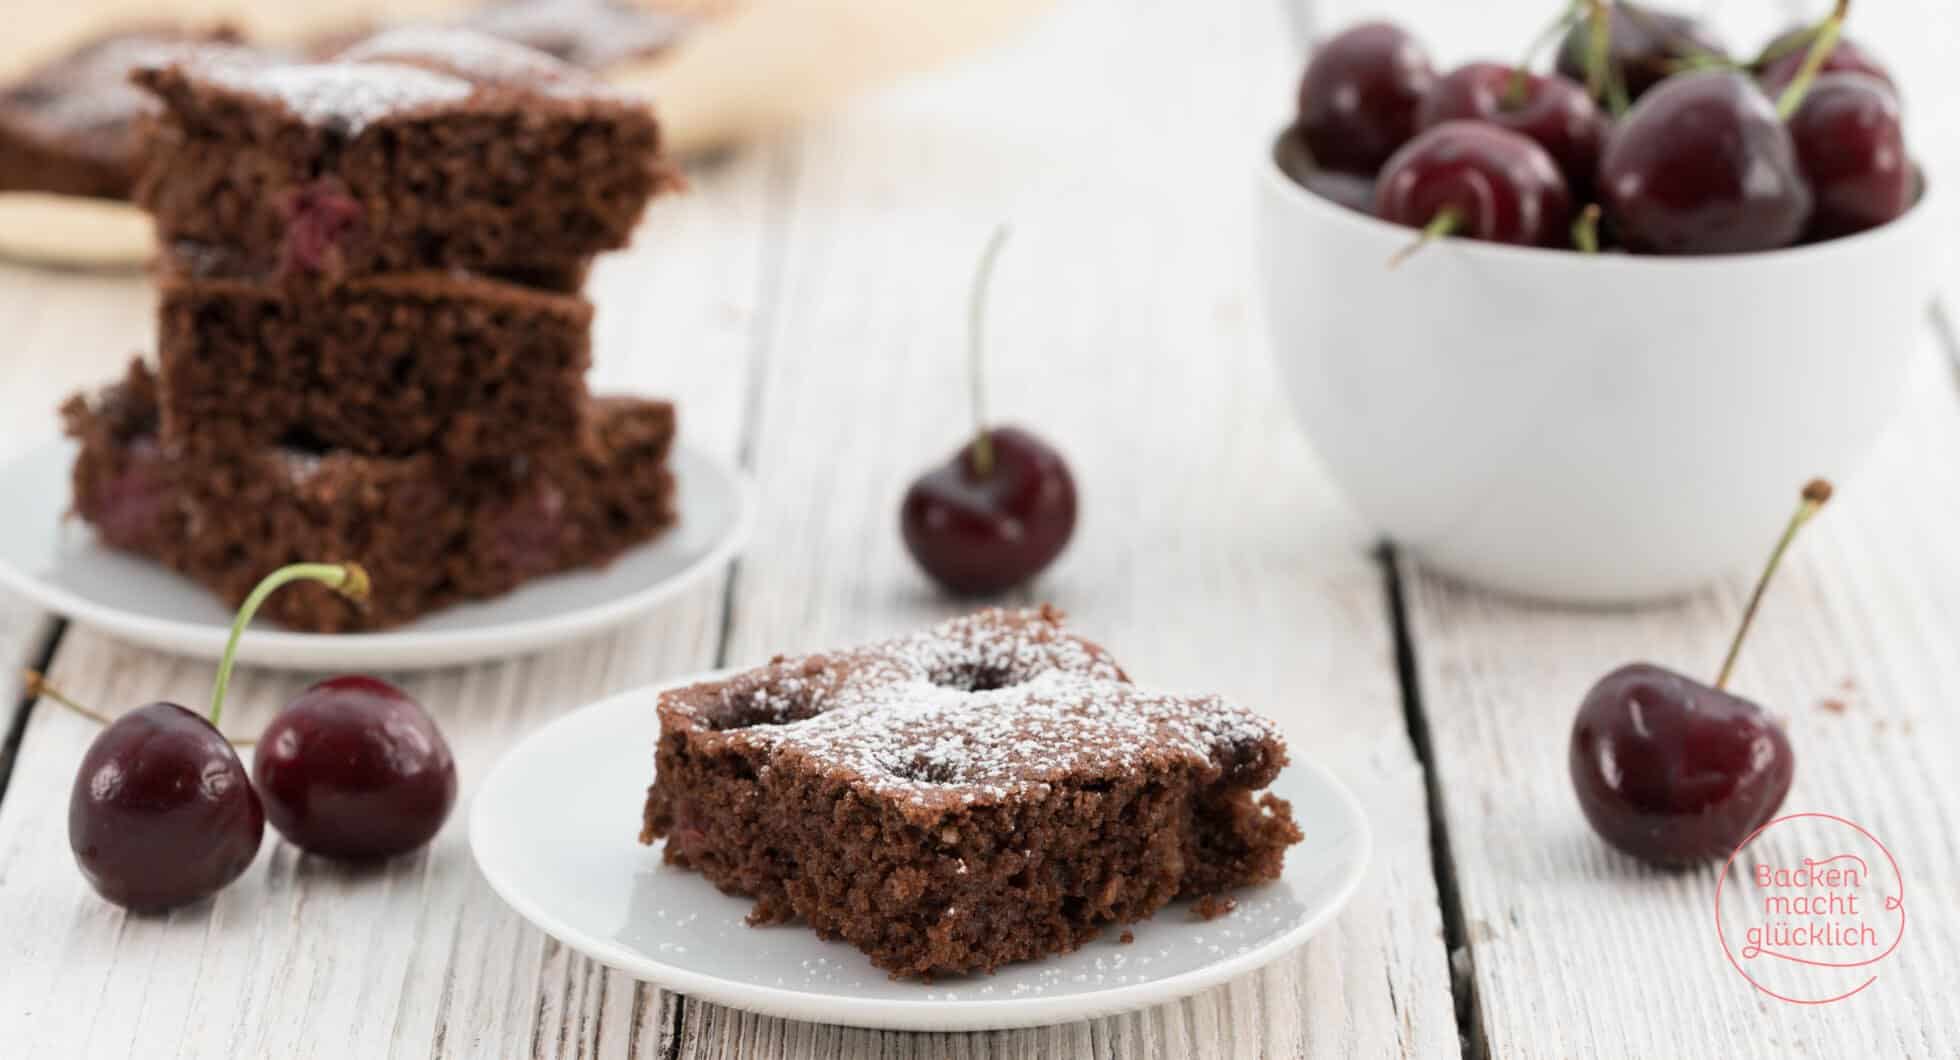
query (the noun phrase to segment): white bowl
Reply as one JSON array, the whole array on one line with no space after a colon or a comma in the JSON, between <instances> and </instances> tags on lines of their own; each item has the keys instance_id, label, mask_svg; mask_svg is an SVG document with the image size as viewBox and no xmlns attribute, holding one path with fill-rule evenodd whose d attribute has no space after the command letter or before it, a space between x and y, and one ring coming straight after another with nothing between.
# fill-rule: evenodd
<instances>
[{"instance_id":1,"label":"white bowl","mask_svg":"<svg viewBox=\"0 0 1960 1060\"><path fill-rule=\"evenodd\" d=\"M1518 248L1460 239L1440 240L1391 271L1384 263L1414 232L1343 208L1294 184L1268 150L1260 171L1258 237L1273 351L1303 430L1361 515L1431 565L1475 582L1523 595L1584 603L1624 603L1674 595L1762 559L1809 477L1843 478L1853 472L1900 403L1915 342L1921 341L1942 258L1940 204L1931 184L1911 213L1880 229L1816 245L1749 255L1662 258Z\"/></svg>"}]
</instances>

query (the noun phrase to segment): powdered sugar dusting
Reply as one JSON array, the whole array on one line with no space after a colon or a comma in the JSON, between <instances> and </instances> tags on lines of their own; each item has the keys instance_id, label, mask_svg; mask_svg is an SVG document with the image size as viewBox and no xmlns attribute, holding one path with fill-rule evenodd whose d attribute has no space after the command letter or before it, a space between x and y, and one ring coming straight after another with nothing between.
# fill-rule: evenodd
<instances>
[{"instance_id":1,"label":"powdered sugar dusting","mask_svg":"<svg viewBox=\"0 0 1960 1060\"><path fill-rule=\"evenodd\" d=\"M336 57L341 62L380 62L421 67L457 76L480 85L513 85L542 90L567 84L582 91L597 88L597 83L584 72L539 51L492 36L463 29L412 25L384 31L353 45Z\"/></svg>"},{"instance_id":2,"label":"powdered sugar dusting","mask_svg":"<svg viewBox=\"0 0 1960 1060\"><path fill-rule=\"evenodd\" d=\"M1053 612L990 610L903 638L836 655L783 659L724 683L669 694L697 705L730 735L782 755L803 755L846 770L872 791L919 803L991 801L1078 775L1105 772L1146 760L1181 760L1202 765L1232 759L1240 749L1278 740L1271 722L1213 696L1176 696L1137 689L1104 650L1062 632Z\"/></svg>"},{"instance_id":3,"label":"powdered sugar dusting","mask_svg":"<svg viewBox=\"0 0 1960 1060\"><path fill-rule=\"evenodd\" d=\"M479 6L464 20L467 25L482 32L544 51L575 65L588 68L607 66L626 59L653 54L673 43L690 23L688 18L658 11L644 5L620 0L507 0Z\"/></svg>"},{"instance_id":4,"label":"powdered sugar dusting","mask_svg":"<svg viewBox=\"0 0 1960 1060\"><path fill-rule=\"evenodd\" d=\"M223 55L233 62L271 61L269 55L224 42L140 33L105 39L72 57L67 63L49 67L27 86L41 100L30 108L36 119L50 129L83 131L123 125L156 108L155 100L129 82L130 73L140 68L160 67Z\"/></svg>"},{"instance_id":5,"label":"powdered sugar dusting","mask_svg":"<svg viewBox=\"0 0 1960 1060\"><path fill-rule=\"evenodd\" d=\"M231 90L275 100L306 122L334 126L353 133L387 114L410 108L456 103L468 98L474 87L467 80L411 66L382 63L343 62L257 67L219 61L203 64L198 71L206 80Z\"/></svg>"}]
</instances>

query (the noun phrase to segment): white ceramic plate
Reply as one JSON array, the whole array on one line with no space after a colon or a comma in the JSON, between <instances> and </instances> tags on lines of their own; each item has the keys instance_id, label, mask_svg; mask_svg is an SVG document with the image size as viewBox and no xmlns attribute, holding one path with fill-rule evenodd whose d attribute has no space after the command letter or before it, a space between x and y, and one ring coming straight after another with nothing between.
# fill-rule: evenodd
<instances>
[{"instance_id":1,"label":"white ceramic plate","mask_svg":"<svg viewBox=\"0 0 1960 1060\"><path fill-rule=\"evenodd\" d=\"M638 615L730 561L749 531L754 506L749 483L728 465L683 446L670 457L678 481L680 525L602 568L542 578L494 600L460 605L387 632L309 635L257 624L241 641L239 660L255 665L309 669L408 669L450 665L531 651L612 626ZM114 636L165 651L213 660L221 655L232 613L205 590L157 564L104 547L85 523L66 518L75 445L57 441L29 451L0 468L0 494L12 508L0 522L0 582L50 610Z\"/></svg>"},{"instance_id":2,"label":"white ceramic plate","mask_svg":"<svg viewBox=\"0 0 1960 1060\"><path fill-rule=\"evenodd\" d=\"M1121 944L1114 930L1072 954L935 984L891 980L848 943L823 941L801 924L751 928L743 922L751 903L722 894L698 875L662 865L660 849L636 842L658 732L654 688L610 698L560 718L526 737L497 764L473 798L469 835L477 863L493 888L521 915L560 941L608 966L689 995L768 1015L855 1026L912 1030L976 1030L1040 1025L1104 1015L1174 1000L1253 970L1296 948L1340 909L1363 875L1370 843L1365 817L1339 782L1311 763L1294 761L1272 789L1291 802L1307 838L1289 851L1281 881L1236 892L1237 909L1211 921L1197 920L1182 902L1133 927L1134 943ZM714 678L703 674L661 687Z\"/></svg>"}]
</instances>

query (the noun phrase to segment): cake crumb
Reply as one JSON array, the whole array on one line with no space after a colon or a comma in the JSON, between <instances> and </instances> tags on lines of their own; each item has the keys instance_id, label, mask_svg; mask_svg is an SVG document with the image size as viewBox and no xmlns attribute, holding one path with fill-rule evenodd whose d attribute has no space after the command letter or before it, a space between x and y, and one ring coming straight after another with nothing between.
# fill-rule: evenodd
<instances>
[{"instance_id":1,"label":"cake crumb","mask_svg":"<svg viewBox=\"0 0 1960 1060\"><path fill-rule=\"evenodd\" d=\"M1135 933L1131 930L1124 930L1119 937L1119 943L1127 945L1135 943Z\"/></svg>"},{"instance_id":2,"label":"cake crumb","mask_svg":"<svg viewBox=\"0 0 1960 1060\"><path fill-rule=\"evenodd\" d=\"M1236 907L1237 903L1234 897L1213 894L1199 898L1193 909L1194 915L1199 919L1208 921L1230 914Z\"/></svg>"},{"instance_id":3,"label":"cake crumb","mask_svg":"<svg viewBox=\"0 0 1960 1060\"><path fill-rule=\"evenodd\" d=\"M1818 703L1821 710L1836 714L1844 714L1847 708L1843 700L1835 698L1827 698Z\"/></svg>"}]
</instances>

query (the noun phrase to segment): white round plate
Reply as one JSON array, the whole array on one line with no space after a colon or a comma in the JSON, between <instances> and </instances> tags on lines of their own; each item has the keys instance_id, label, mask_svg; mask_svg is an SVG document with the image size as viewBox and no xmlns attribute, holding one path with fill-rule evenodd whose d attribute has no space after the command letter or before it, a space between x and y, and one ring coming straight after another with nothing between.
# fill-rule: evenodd
<instances>
[{"instance_id":1,"label":"white round plate","mask_svg":"<svg viewBox=\"0 0 1960 1060\"><path fill-rule=\"evenodd\" d=\"M1339 910L1363 876L1371 843L1360 807L1334 778L1309 762L1294 761L1271 789L1289 800L1307 838L1289 851L1281 880L1235 893L1236 909L1209 922L1195 918L1185 901L1131 927L1135 941L1122 945L1115 929L1071 954L1010 966L996 973L925 983L891 980L848 943L823 941L802 924L746 927L747 900L725 895L697 874L663 865L660 848L636 842L658 733L655 687L616 696L557 719L531 734L503 757L476 792L470 814L470 840L478 866L500 897L541 930L601 963L691 996L772 1016L874 1028L951 1031L1033 1026L1100 1016L1174 1000L1251 971L1296 948ZM666 688L715 678L711 674L670 682Z\"/></svg>"},{"instance_id":2,"label":"white round plate","mask_svg":"<svg viewBox=\"0 0 1960 1060\"><path fill-rule=\"evenodd\" d=\"M724 565L735 555L749 531L754 507L751 487L739 473L720 461L681 445L669 457L678 483L679 525L601 568L566 573L530 582L503 597L455 606L401 627L377 633L323 634L288 632L259 623L240 641L239 660L248 664L301 669L415 669L456 664L532 651L616 625L649 609ZM84 522L67 518L75 444L63 441L32 449L0 468L0 494L14 507L0 523L0 583L78 623L144 646L193 657L216 659L222 654L232 614L214 595L162 566L103 546Z\"/></svg>"}]
</instances>

